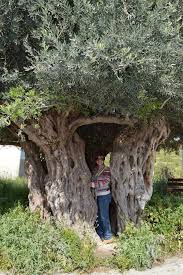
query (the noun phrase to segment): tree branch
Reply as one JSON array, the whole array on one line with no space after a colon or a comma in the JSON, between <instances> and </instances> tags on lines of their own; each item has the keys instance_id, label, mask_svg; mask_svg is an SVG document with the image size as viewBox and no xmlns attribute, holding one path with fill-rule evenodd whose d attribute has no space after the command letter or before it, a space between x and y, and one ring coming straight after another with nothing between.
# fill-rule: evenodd
<instances>
[{"instance_id":1,"label":"tree branch","mask_svg":"<svg viewBox=\"0 0 183 275\"><path fill-rule=\"evenodd\" d=\"M34 127L30 125L27 126L26 126L22 129L23 133L25 133L28 137L29 140L33 141L37 145L42 148L43 148L47 145L48 141L42 137L41 137L36 133L36 129L34 129ZM20 130L21 127L21 123L20 125L17 121L15 124Z\"/></svg>"},{"instance_id":2,"label":"tree branch","mask_svg":"<svg viewBox=\"0 0 183 275\"><path fill-rule=\"evenodd\" d=\"M93 124L98 123L108 123L122 125L126 125L133 126L136 121L137 123L137 120L131 119L128 116L124 118L120 118L111 116L104 117L106 116L95 116L93 117L88 118L84 117L81 117L77 119L70 124L68 128L69 128L69 135L71 136L76 130L78 128L81 126Z\"/></svg>"},{"instance_id":3,"label":"tree branch","mask_svg":"<svg viewBox=\"0 0 183 275\"><path fill-rule=\"evenodd\" d=\"M122 1L124 8L123 7L124 12L127 16L129 20L132 16L133 17L133 15L131 15L128 11L127 1L126 0L122 0Z\"/></svg>"},{"instance_id":4,"label":"tree branch","mask_svg":"<svg viewBox=\"0 0 183 275\"><path fill-rule=\"evenodd\" d=\"M166 99L162 104L160 108L160 110L164 108L163 107L167 104L166 103L172 98L170 97Z\"/></svg>"}]
</instances>

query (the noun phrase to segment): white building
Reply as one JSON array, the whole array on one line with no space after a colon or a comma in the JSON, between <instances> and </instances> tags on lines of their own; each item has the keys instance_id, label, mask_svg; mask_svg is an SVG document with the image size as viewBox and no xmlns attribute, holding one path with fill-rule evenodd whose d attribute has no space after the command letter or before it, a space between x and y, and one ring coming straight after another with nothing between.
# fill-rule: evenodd
<instances>
[{"instance_id":1,"label":"white building","mask_svg":"<svg viewBox=\"0 0 183 275\"><path fill-rule=\"evenodd\" d=\"M0 178L14 178L25 175L24 170L25 154L23 150L19 147L18 147L11 145L6 146L0 145Z\"/></svg>"}]
</instances>

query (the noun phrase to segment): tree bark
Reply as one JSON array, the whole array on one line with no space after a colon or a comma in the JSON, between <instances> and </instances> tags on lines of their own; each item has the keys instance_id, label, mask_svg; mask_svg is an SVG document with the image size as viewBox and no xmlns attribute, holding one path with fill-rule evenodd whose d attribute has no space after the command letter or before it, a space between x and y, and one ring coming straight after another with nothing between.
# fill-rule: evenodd
<instances>
[{"instance_id":1,"label":"tree bark","mask_svg":"<svg viewBox=\"0 0 183 275\"><path fill-rule=\"evenodd\" d=\"M68 226L79 225L79 223L84 222L88 224L93 226L96 216L97 211L95 202L91 194L90 189L90 183L91 175L85 160L85 145L77 133L75 133L72 138L67 145L60 145L56 150L52 150L48 155L47 153L45 157L48 169L48 179L46 185L46 189L47 199L52 211L52 212L57 219L63 222Z\"/></svg>"},{"instance_id":2,"label":"tree bark","mask_svg":"<svg viewBox=\"0 0 183 275\"><path fill-rule=\"evenodd\" d=\"M36 165L34 156L34 162L29 161L34 171L30 178L30 206L42 205L45 200L47 205L51 210L54 217L66 225L81 229L88 225L93 228L97 213L97 209L95 201L90 190L90 186L91 174L85 160L85 143L75 131L71 136L69 126L68 115L54 111L48 113L40 119L39 124L33 122L27 125L23 130L32 142L36 144L44 154L47 170L47 176L43 177L44 171L39 168L40 172L37 174L41 176L40 180L37 177ZM44 189L43 193L38 187L43 183ZM29 151L30 149L26 148L30 157Z\"/></svg>"},{"instance_id":3,"label":"tree bark","mask_svg":"<svg viewBox=\"0 0 183 275\"><path fill-rule=\"evenodd\" d=\"M29 194L28 198L29 200L29 207L31 211L35 211L39 210L42 218L47 218L50 214L50 208L49 208L46 196L45 189L45 185L47 173L46 168L45 170L44 160L41 156L39 149L33 142L29 141L25 141L20 143L25 152L26 156L25 166L25 170L28 182Z\"/></svg>"},{"instance_id":4,"label":"tree bark","mask_svg":"<svg viewBox=\"0 0 183 275\"><path fill-rule=\"evenodd\" d=\"M120 232L124 229L126 221L129 220L137 223L140 216L145 206L145 204L151 197L153 189L153 185L152 181L154 168L155 156L158 145L169 135L169 128L164 119L160 119L149 125L139 126L127 129L118 136L114 142L113 151L111 157L112 188L113 197L117 207L117 223L118 231Z\"/></svg>"}]
</instances>

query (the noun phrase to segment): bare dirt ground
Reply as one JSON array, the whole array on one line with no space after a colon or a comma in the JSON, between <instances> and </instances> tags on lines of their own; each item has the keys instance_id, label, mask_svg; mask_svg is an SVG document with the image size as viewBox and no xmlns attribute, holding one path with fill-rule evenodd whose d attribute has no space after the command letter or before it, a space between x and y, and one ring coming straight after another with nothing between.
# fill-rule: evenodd
<instances>
[{"instance_id":1,"label":"bare dirt ground","mask_svg":"<svg viewBox=\"0 0 183 275\"><path fill-rule=\"evenodd\" d=\"M131 270L126 273L126 275L183 275L183 257L181 258L174 257L167 259L163 264L156 266L155 265L152 269L141 272L135 271L136 270Z\"/></svg>"},{"instance_id":2,"label":"bare dirt ground","mask_svg":"<svg viewBox=\"0 0 183 275\"><path fill-rule=\"evenodd\" d=\"M88 274L95 275L108 275L106 274L113 275L123 275L121 274L128 275L183 275L183 257L174 257L167 259L164 263L157 265L156 265L151 269L150 269L143 271L138 271L133 269L122 273L116 270L107 269L103 270L99 268L100 269Z\"/></svg>"}]
</instances>

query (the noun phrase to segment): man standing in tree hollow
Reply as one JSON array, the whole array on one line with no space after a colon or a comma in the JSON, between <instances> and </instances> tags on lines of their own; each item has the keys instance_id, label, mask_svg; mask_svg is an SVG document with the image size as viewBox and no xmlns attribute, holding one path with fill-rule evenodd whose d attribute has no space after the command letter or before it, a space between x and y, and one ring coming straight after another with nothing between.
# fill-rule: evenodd
<instances>
[{"instance_id":1,"label":"man standing in tree hollow","mask_svg":"<svg viewBox=\"0 0 183 275\"><path fill-rule=\"evenodd\" d=\"M97 232L99 236L103 241L103 242L107 244L112 242L112 235L110 222L109 213L109 206L111 202L112 195L111 194L110 188L111 176L110 169L104 165L104 156L99 155L96 159L96 163L97 167L94 171L92 178L91 186L95 192L97 202L98 210L98 223Z\"/></svg>"}]
</instances>

